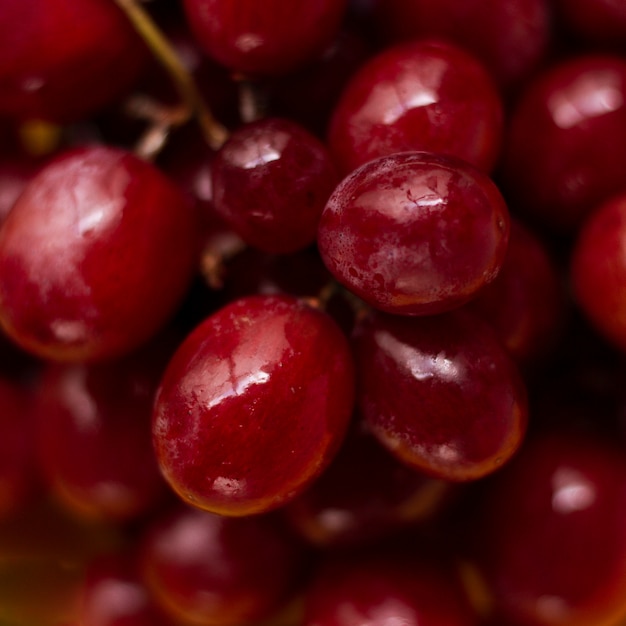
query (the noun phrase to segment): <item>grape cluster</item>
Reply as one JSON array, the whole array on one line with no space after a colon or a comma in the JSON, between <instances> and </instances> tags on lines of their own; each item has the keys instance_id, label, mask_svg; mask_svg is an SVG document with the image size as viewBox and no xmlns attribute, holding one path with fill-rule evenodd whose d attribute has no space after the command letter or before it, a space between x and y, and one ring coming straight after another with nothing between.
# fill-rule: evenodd
<instances>
[{"instance_id":1,"label":"grape cluster","mask_svg":"<svg viewBox=\"0 0 626 626\"><path fill-rule=\"evenodd\" d=\"M626 3L605 0L0 0L0 626L621 626L626 623L626 153Z\"/></svg>"}]
</instances>

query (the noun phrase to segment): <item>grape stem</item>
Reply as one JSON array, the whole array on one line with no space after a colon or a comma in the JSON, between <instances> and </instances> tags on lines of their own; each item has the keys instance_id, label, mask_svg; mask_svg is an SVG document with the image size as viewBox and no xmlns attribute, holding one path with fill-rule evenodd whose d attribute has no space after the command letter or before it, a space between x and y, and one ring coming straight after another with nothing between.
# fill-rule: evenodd
<instances>
[{"instance_id":1,"label":"grape stem","mask_svg":"<svg viewBox=\"0 0 626 626\"><path fill-rule=\"evenodd\" d=\"M208 145L215 150L219 149L228 137L228 130L217 121L199 93L190 73L186 69L170 43L157 26L144 8L135 0L115 0L116 4L123 10L148 47L167 72L173 81L185 106L185 113L176 119L177 124L186 123L193 115L197 119Z\"/></svg>"}]
</instances>

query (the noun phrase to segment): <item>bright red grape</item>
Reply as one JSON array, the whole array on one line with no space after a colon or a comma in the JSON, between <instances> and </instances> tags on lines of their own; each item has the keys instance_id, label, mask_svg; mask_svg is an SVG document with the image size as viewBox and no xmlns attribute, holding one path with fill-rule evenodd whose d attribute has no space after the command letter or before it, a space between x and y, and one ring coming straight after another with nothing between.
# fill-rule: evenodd
<instances>
[{"instance_id":1,"label":"bright red grape","mask_svg":"<svg viewBox=\"0 0 626 626\"><path fill-rule=\"evenodd\" d=\"M403 151L421 150L441 153L461 158L485 172L493 168L500 151L503 116L501 99L492 79L481 64L461 48L441 40L426 40L403 44L386 49L365 63L347 83L330 120L328 135L329 147L342 173L346 174L372 159Z\"/></svg>"},{"instance_id":2,"label":"bright red grape","mask_svg":"<svg viewBox=\"0 0 626 626\"><path fill-rule=\"evenodd\" d=\"M178 188L153 166L122 150L101 146L74 149L57 157L31 180L14 206L0 233L0 324L12 339L26 349L42 357L63 361L95 360L127 353L153 336L171 317L185 294L194 271L198 252L195 215L189 202Z\"/></svg>"},{"instance_id":3,"label":"bright red grape","mask_svg":"<svg viewBox=\"0 0 626 626\"><path fill-rule=\"evenodd\" d=\"M313 481L329 463L343 439L353 406L353 364L347 341L332 319L324 313L288 296L252 296L234 301L205 320L181 345L168 367L157 394L153 423L153 436L158 460L168 482L183 500L200 508L227 515L247 515L273 509L291 500Z\"/></svg>"}]
</instances>

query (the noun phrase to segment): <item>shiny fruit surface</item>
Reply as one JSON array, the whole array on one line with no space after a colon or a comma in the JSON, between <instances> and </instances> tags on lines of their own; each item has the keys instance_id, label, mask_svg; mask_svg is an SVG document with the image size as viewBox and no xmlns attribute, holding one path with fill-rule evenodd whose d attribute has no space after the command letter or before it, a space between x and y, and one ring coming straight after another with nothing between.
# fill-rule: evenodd
<instances>
[{"instance_id":1,"label":"shiny fruit surface","mask_svg":"<svg viewBox=\"0 0 626 626\"><path fill-rule=\"evenodd\" d=\"M626 580L626 539L624 520L626 513L626 464L620 449L604 439L585 433L565 432L543 434L527 445L487 492L480 529L482 539L477 544L484 571L495 595L495 601L506 617L518 624L580 626L590 624L613 624L626 614L625 592Z\"/></svg>"},{"instance_id":2,"label":"shiny fruit surface","mask_svg":"<svg viewBox=\"0 0 626 626\"><path fill-rule=\"evenodd\" d=\"M195 214L182 192L153 166L122 150L101 146L74 149L60 155L29 182L7 218L0 233L0 325L16 343L40 357L61 361L97 360L127 353L148 340L166 323L182 300L194 272L197 255Z\"/></svg>"},{"instance_id":3,"label":"shiny fruit surface","mask_svg":"<svg viewBox=\"0 0 626 626\"><path fill-rule=\"evenodd\" d=\"M459 481L475 480L495 471L511 458L523 441L528 415L526 391L516 368L489 328L482 321L462 310L438 316L414 318L378 314L362 321L355 331L355 351L359 384L357 398L361 410L376 437L394 456L415 469L446 480Z\"/></svg>"},{"instance_id":4,"label":"shiny fruit surface","mask_svg":"<svg viewBox=\"0 0 626 626\"><path fill-rule=\"evenodd\" d=\"M188 21L200 44L212 58L232 70L252 75L270 75L283 74L311 61L320 53L333 37L338 28L347 4L345 0L293 0L287 3L276 0L183 0Z\"/></svg>"},{"instance_id":5,"label":"shiny fruit surface","mask_svg":"<svg viewBox=\"0 0 626 626\"><path fill-rule=\"evenodd\" d=\"M328 134L329 147L344 175L372 159L404 151L429 151L458 157L488 173L493 167L500 150L503 115L501 98L491 78L481 64L461 48L440 40L426 40L402 44L385 50L366 62L348 82L331 117Z\"/></svg>"},{"instance_id":6,"label":"shiny fruit surface","mask_svg":"<svg viewBox=\"0 0 626 626\"><path fill-rule=\"evenodd\" d=\"M391 313L409 315L423 315L440 313L462 305L495 278L503 262L509 237L510 219L505 202L491 179L460 160L425 152L403 152L371 161L347 176L333 192L322 214L318 232L318 245L323 260L338 281L375 308Z\"/></svg>"},{"instance_id":7,"label":"shiny fruit surface","mask_svg":"<svg viewBox=\"0 0 626 626\"><path fill-rule=\"evenodd\" d=\"M153 438L158 461L168 482L183 500L202 509L226 515L245 515L274 509L292 499L314 480L328 464L338 449L346 430L353 406L353 364L347 341L330 317L289 296L249 296L232 302L202 322L183 343L168 366L157 394L153 422Z\"/></svg>"}]
</instances>

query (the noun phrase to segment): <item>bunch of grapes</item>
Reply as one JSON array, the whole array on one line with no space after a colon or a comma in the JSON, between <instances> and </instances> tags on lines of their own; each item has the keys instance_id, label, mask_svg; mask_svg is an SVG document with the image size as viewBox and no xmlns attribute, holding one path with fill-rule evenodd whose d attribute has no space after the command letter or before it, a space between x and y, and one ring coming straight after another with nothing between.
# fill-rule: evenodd
<instances>
[{"instance_id":1,"label":"bunch of grapes","mask_svg":"<svg viewBox=\"0 0 626 626\"><path fill-rule=\"evenodd\" d=\"M0 0L0 626L624 626L626 615L626 3L610 0Z\"/></svg>"}]
</instances>

